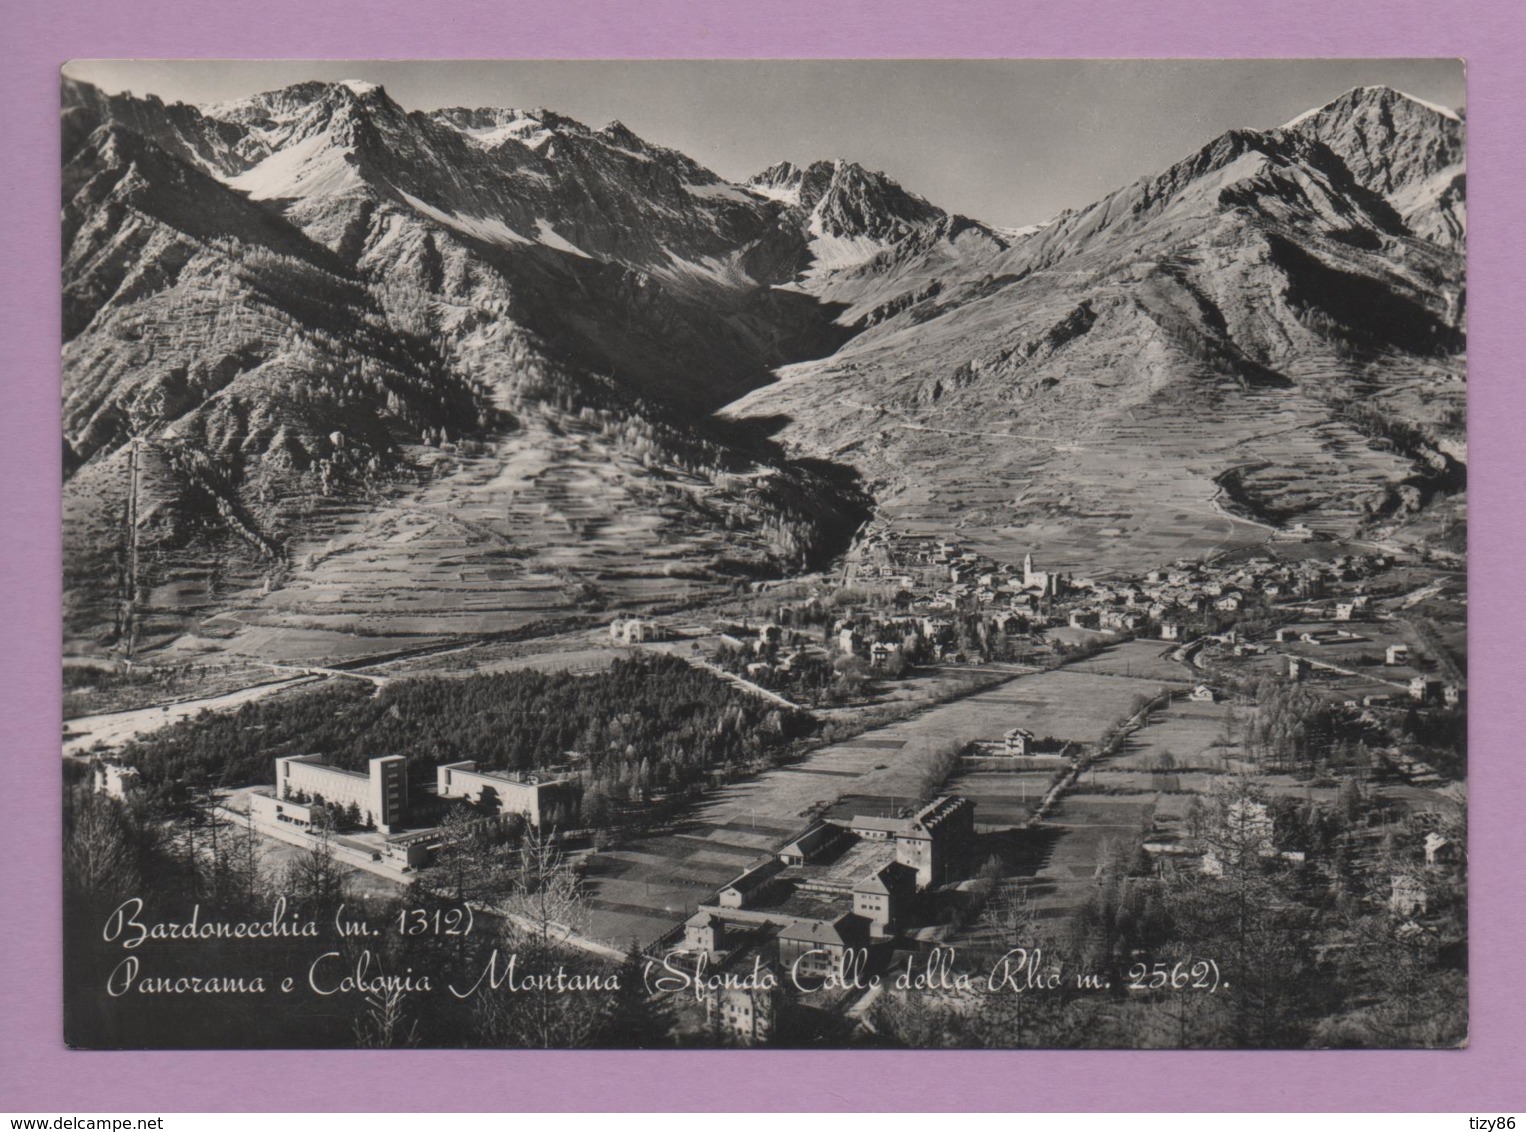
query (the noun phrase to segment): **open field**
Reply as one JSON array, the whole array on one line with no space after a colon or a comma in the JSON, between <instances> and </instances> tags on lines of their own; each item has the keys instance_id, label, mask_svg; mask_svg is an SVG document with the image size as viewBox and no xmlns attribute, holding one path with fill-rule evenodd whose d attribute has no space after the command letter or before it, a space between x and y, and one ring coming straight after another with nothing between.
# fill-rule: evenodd
<instances>
[{"instance_id":1,"label":"open field","mask_svg":"<svg viewBox=\"0 0 1526 1132\"><path fill-rule=\"evenodd\" d=\"M1082 904L1095 891L1095 875L1111 843L1130 843L1148 828L1154 816L1182 818L1194 794L1208 791L1223 764L1220 744L1228 709L1225 704L1177 699L1169 706L1151 713L1145 725L1130 735L1114 755L1092 764L1038 824L1014 833L1004 856L1010 875L1009 886L1022 890L1033 914L1041 918L1061 918ZM986 796L977 803L977 818L1010 817L1017 826L1027 814L1021 799L1023 780L1016 775L962 774L956 789L973 797L977 791ZM1168 749L1182 766L1204 768L1194 772L1151 773L1147 768Z\"/></svg>"},{"instance_id":2,"label":"open field","mask_svg":"<svg viewBox=\"0 0 1526 1132\"><path fill-rule=\"evenodd\" d=\"M727 785L696 806L670 833L655 834L590 859L588 876L595 918L587 934L612 943L651 942L683 918L725 881L799 832L826 803L834 817L908 806L916 797L928 758L940 747L998 735L1015 725L1081 742L1091 742L1130 711L1141 689L1139 680L1071 672L1063 669L1023 676L814 751L800 762ZM994 816L1020 817L1009 796L1014 788L1021 794L1023 780L1011 775L969 775L960 782L990 777L989 792ZM977 795L977 820L985 824ZM1053 770L1039 775L1046 783Z\"/></svg>"},{"instance_id":3,"label":"open field","mask_svg":"<svg viewBox=\"0 0 1526 1132\"><path fill-rule=\"evenodd\" d=\"M1168 753L1172 755L1178 769L1199 768L1223 770L1226 751L1224 747L1225 728L1233 710L1228 704L1175 699L1169 706L1151 713L1147 726L1127 737L1117 752L1102 764L1104 770L1147 770L1153 768L1160 757Z\"/></svg>"},{"instance_id":4,"label":"open field","mask_svg":"<svg viewBox=\"0 0 1526 1132\"><path fill-rule=\"evenodd\" d=\"M1098 655L1066 666L1072 671L1104 675L1128 676L1163 683L1192 683L1194 676L1191 668L1184 663L1171 659L1171 653L1178 648L1178 643L1144 639L1119 642Z\"/></svg>"},{"instance_id":5,"label":"open field","mask_svg":"<svg viewBox=\"0 0 1526 1132\"><path fill-rule=\"evenodd\" d=\"M203 710L229 710L251 701L315 682L322 677L301 676L287 679L273 679L269 682L231 692L158 707L147 707L120 712L80 717L68 721L63 742L63 755L83 755L98 743L111 747L117 747L135 738L197 714Z\"/></svg>"},{"instance_id":6,"label":"open field","mask_svg":"<svg viewBox=\"0 0 1526 1132\"><path fill-rule=\"evenodd\" d=\"M1081 780L1085 788L1109 793L1128 792L1153 795L1163 793L1204 793L1220 772L1216 771L1156 772L1137 770L1110 770L1104 765L1091 767Z\"/></svg>"},{"instance_id":7,"label":"open field","mask_svg":"<svg viewBox=\"0 0 1526 1132\"><path fill-rule=\"evenodd\" d=\"M136 665L129 669L117 663L72 658L65 662L64 719L120 712L227 693L271 680L275 677L269 667L243 662L201 665L193 662L182 666L159 667Z\"/></svg>"},{"instance_id":8,"label":"open field","mask_svg":"<svg viewBox=\"0 0 1526 1132\"><path fill-rule=\"evenodd\" d=\"M1076 793L1065 795L1031 840L1040 850L1031 862L1031 873L1020 868L1017 875L1030 877L1026 885L1033 910L1041 918L1067 915L1095 891L1098 865L1104 860L1110 844L1131 842L1154 812L1154 796L1118 796Z\"/></svg>"},{"instance_id":9,"label":"open field","mask_svg":"<svg viewBox=\"0 0 1526 1132\"><path fill-rule=\"evenodd\" d=\"M976 804L976 829L993 830L1007 829L1022 825L1032 816L1053 778L1055 769L1015 772L960 771L948 784L949 791L968 797Z\"/></svg>"},{"instance_id":10,"label":"open field","mask_svg":"<svg viewBox=\"0 0 1526 1132\"><path fill-rule=\"evenodd\" d=\"M1149 697L1160 690L1159 682L1073 671L1068 666L1023 678L963 702L979 701L978 709L960 722L978 738L999 738L1008 727L1022 726L1038 736L1083 743L1096 742L1108 728L1129 714L1139 696ZM999 728L983 721L987 719L1003 721Z\"/></svg>"}]
</instances>

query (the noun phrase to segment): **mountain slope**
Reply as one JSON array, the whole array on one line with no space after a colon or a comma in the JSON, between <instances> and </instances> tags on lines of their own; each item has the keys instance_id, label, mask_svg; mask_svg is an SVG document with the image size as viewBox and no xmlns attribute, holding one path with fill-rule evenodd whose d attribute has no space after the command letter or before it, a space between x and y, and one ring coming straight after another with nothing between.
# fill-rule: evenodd
<instances>
[{"instance_id":1,"label":"mountain slope","mask_svg":"<svg viewBox=\"0 0 1526 1132\"><path fill-rule=\"evenodd\" d=\"M1310 128L1229 132L1155 177L1144 178L1001 248L995 233L962 258L937 245L908 263L879 259L842 317L864 329L832 357L782 370L783 379L727 407L728 415L771 421L785 443L862 468L885 516L928 531L953 523L1002 558L1030 549L1085 572L1265 540L1273 527L1300 523L1331 534L1388 536L1424 503L1455 489L1461 471L1448 462L1461 434L1462 260L1452 244L1417 236L1394 203L1430 166L1407 153L1446 167L1453 122L1434 112L1389 115L1408 131L1435 134L1392 147L1398 168L1388 176L1369 161L1360 177L1321 136L1337 118L1371 110L1348 99L1305 118ZM1375 447L1347 406L1357 403L1414 426L1424 438L1411 453ZM1367 101L1389 105L1393 93L1373 91Z\"/></svg>"},{"instance_id":2,"label":"mountain slope","mask_svg":"<svg viewBox=\"0 0 1526 1132\"><path fill-rule=\"evenodd\" d=\"M339 633L414 636L516 628L545 614L706 591L733 575L798 566L839 549L862 506L848 478L782 462L766 442L698 427L692 409L768 378L769 365L834 332L816 302L711 267L704 258L766 243L779 207L760 198L739 210L683 186L704 184L704 171L612 128L599 134L570 123L544 149L566 142L553 186L536 151L516 141L485 150L458 127L400 111L379 89L309 84L206 112L66 90L64 179L66 514L70 630L86 642L139 648L184 637L176 647L199 651L215 636L265 639L242 625L313 634L321 655ZM629 218L611 220L609 193L634 166L650 181L627 189ZM668 216L670 246L632 239L644 212ZM426 613L410 620L407 593L379 605L381 578L419 594ZM451 587L440 577L442 547L452 549ZM695 202L683 216L670 203L675 192Z\"/></svg>"},{"instance_id":3,"label":"mountain slope","mask_svg":"<svg viewBox=\"0 0 1526 1132\"><path fill-rule=\"evenodd\" d=\"M752 577L824 563L845 549L873 499L884 519L943 534L955 526L1001 558L1034 550L1062 569L1105 570L1263 541L1299 524L1332 537L1424 540L1462 508L1462 126L1459 118L1378 87L1355 91L1274 131L1231 131L1166 169L1030 231L1003 231L948 212L851 161L779 164L737 185L617 124L596 130L550 111L485 108L407 112L371 83L308 83L200 109L64 86L66 620L74 647L315 659L529 628L595 611L698 600Z\"/></svg>"},{"instance_id":4,"label":"mountain slope","mask_svg":"<svg viewBox=\"0 0 1526 1132\"><path fill-rule=\"evenodd\" d=\"M1321 141L1340 157L1360 184L1385 196L1413 234L1459 250L1465 234L1464 122L1458 114L1384 87L1355 88L1333 102L1298 118L1287 127Z\"/></svg>"}]
</instances>

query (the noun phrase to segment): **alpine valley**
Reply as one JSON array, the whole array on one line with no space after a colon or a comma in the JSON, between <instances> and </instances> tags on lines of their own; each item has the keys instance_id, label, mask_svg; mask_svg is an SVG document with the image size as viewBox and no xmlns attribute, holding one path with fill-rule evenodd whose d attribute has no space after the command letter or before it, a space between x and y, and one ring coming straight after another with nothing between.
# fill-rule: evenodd
<instances>
[{"instance_id":1,"label":"alpine valley","mask_svg":"<svg viewBox=\"0 0 1526 1132\"><path fill-rule=\"evenodd\" d=\"M172 105L65 81L63 126L65 636L69 653L186 660L232 654L289 664L534 634L616 611L683 607L735 592L740 584L833 568L875 529L952 536L998 561L1035 553L1056 569L1101 575L1277 541L1321 540L1443 553L1464 541L1463 119L1387 88L1359 88L1272 131L1231 130L1162 171L1030 230L1006 230L952 213L851 162L781 163L737 184L614 123L596 130L545 109L404 110L375 84L310 82L216 106Z\"/></svg>"},{"instance_id":2,"label":"alpine valley","mask_svg":"<svg viewBox=\"0 0 1526 1132\"><path fill-rule=\"evenodd\" d=\"M595 129L546 109L405 109L372 82L311 82L208 106L170 104L66 80L63 111L64 940L66 1040L77 1048L1412 1048L1468 1042L1465 192L1463 116L1385 87L1359 87L1272 130L1234 129L1093 203L1019 230L956 214L846 159L778 163L736 183L615 123ZM1456 67L1446 60L1371 64L1398 83ZM442 82L453 63L384 71ZM1084 114L1118 112L1105 83Z\"/></svg>"}]
</instances>

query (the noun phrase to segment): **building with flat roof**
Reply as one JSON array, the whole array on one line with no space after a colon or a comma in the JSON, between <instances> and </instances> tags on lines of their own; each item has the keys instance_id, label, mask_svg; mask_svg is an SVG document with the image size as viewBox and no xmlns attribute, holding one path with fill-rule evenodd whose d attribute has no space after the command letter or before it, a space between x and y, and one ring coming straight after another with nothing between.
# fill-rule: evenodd
<instances>
[{"instance_id":1,"label":"building with flat roof","mask_svg":"<svg viewBox=\"0 0 1526 1132\"><path fill-rule=\"evenodd\" d=\"M361 816L362 823L385 833L393 832L405 825L408 808L408 787L405 757L395 755L369 759L366 773L330 766L322 755L310 754L275 759L275 797L280 800L301 803L334 803L346 808L353 805Z\"/></svg>"},{"instance_id":2,"label":"building with flat roof","mask_svg":"<svg viewBox=\"0 0 1526 1132\"><path fill-rule=\"evenodd\" d=\"M437 767L437 795L443 799L462 799L489 813L497 815L520 814L533 828L541 827L552 804L568 793L569 782L565 779L544 779L534 775L520 775L509 772L478 770L475 761L464 760Z\"/></svg>"}]
</instances>

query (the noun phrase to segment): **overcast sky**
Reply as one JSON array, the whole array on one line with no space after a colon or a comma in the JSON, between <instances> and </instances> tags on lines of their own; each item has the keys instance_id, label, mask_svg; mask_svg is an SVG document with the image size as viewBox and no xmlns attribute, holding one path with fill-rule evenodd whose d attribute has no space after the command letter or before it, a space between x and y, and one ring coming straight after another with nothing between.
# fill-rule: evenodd
<instances>
[{"instance_id":1,"label":"overcast sky","mask_svg":"<svg viewBox=\"0 0 1526 1132\"><path fill-rule=\"evenodd\" d=\"M1463 67L1459 60L1156 61L756 61L188 62L78 61L64 72L102 87L202 105L313 79L358 78L380 83L406 109L450 106L547 107L597 127L617 118L650 142L681 150L728 179L739 180L781 159L799 163L842 156L883 172L945 209L1007 227L1038 223L1170 164L1230 127L1271 128L1356 86L1384 84L1431 102L1461 110L1464 102Z\"/></svg>"}]
</instances>

